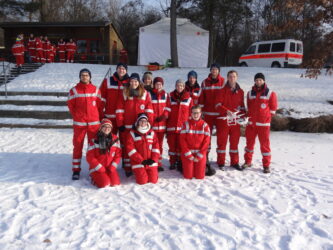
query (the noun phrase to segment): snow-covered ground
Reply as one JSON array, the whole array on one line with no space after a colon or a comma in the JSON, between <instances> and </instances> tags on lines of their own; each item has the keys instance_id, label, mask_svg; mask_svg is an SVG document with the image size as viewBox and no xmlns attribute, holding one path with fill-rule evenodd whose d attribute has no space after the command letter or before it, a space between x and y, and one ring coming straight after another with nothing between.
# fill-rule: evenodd
<instances>
[{"instance_id":1,"label":"snow-covered ground","mask_svg":"<svg viewBox=\"0 0 333 250\"><path fill-rule=\"evenodd\" d=\"M254 168L241 172L229 168L224 172L218 170L216 175L201 181L183 179L178 172L167 170L160 174L159 184L136 185L133 176L127 179L120 170L122 185L99 190L90 184L87 171L88 165L84 163L81 179L75 182L71 181L71 130L13 129L0 129L0 164L1 168L0 183L0 249L175 249L333 249L333 147L333 134L308 134L285 132L272 132L272 173L267 175L261 172L260 155L256 147ZM244 147L245 139L241 137L240 150ZM215 159L217 154L213 153L210 158ZM164 164L168 163L164 152Z\"/></svg>"},{"instance_id":2,"label":"snow-covered ground","mask_svg":"<svg viewBox=\"0 0 333 250\"><path fill-rule=\"evenodd\" d=\"M159 183L140 186L135 184L134 177L126 178L119 168L122 185L99 190L90 183L87 163L83 161L83 172L79 181L71 181L72 129L16 129L0 128L0 249L151 249L328 249L333 249L333 134L309 134L286 132L272 132L271 137L272 156L272 174L262 174L259 146L257 142L254 158L254 167L242 172L228 168L224 173L217 169L217 174L204 180L184 180L178 172L168 170L167 147L165 142L163 160L166 170L160 174ZM239 73L239 83L246 92L252 87L254 73L263 72L271 89L278 93L280 107L294 110L292 117L307 117L322 114L333 114L333 107L325 101L333 99L333 77L320 76L318 80L299 78L303 70L294 69L246 68L236 68ZM47 64L35 72L20 76L7 85L10 91L54 91L67 92L78 80L78 71L85 66L92 71L93 83L100 84L110 66L103 65L58 64ZM166 90L171 91L177 78L185 78L189 69L166 69L152 73L164 77ZM7 97L11 99L63 100L67 98L42 97ZM200 82L208 75L208 69L196 69ZM24 119L26 123L35 123L57 122L51 120ZM142 75L145 67L129 67L129 73L138 72ZM241 138L239 147L241 162L245 143L245 138ZM1 122L11 122L20 118L1 118ZM211 151L210 159L214 162L217 154ZM232 68L222 68L223 77ZM1 109L13 109L12 105L2 105ZM216 148L216 138L213 137L212 149ZM56 123L70 124L70 119ZM28 111L34 107L24 107Z\"/></svg>"}]
</instances>

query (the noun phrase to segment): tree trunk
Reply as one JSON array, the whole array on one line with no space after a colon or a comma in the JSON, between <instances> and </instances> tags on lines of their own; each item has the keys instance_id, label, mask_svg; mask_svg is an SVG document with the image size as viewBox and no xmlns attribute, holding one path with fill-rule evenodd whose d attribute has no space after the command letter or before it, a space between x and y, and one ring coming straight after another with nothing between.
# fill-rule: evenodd
<instances>
[{"instance_id":1,"label":"tree trunk","mask_svg":"<svg viewBox=\"0 0 333 250\"><path fill-rule=\"evenodd\" d=\"M172 67L178 67L178 59L177 40L177 25L176 4L176 0L171 0L170 17L170 43L171 55Z\"/></svg>"},{"instance_id":2,"label":"tree trunk","mask_svg":"<svg viewBox=\"0 0 333 250\"><path fill-rule=\"evenodd\" d=\"M209 0L208 2L209 6L208 7L208 11L207 15L209 16L208 24L209 34L209 43L208 54L208 58L207 67L211 67L210 66L214 61L214 44L215 38L214 19L214 1Z\"/></svg>"}]
</instances>

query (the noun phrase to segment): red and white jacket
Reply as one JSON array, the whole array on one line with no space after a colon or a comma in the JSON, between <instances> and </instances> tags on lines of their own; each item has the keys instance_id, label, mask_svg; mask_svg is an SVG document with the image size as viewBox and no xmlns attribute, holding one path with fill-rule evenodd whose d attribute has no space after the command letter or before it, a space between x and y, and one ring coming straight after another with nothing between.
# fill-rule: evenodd
<instances>
[{"instance_id":1,"label":"red and white jacket","mask_svg":"<svg viewBox=\"0 0 333 250\"><path fill-rule=\"evenodd\" d=\"M68 52L75 53L76 51L76 47L77 47L75 43L76 42L67 42L66 45L66 52Z\"/></svg>"},{"instance_id":2,"label":"red and white jacket","mask_svg":"<svg viewBox=\"0 0 333 250\"><path fill-rule=\"evenodd\" d=\"M106 103L104 112L104 116L107 118L116 118L116 114L117 104L118 101L121 97L124 87L128 85L129 83L129 78L128 74L125 75L121 81L116 71L110 78L105 78L102 83L100 87L101 94L102 98L106 100Z\"/></svg>"},{"instance_id":3,"label":"red and white jacket","mask_svg":"<svg viewBox=\"0 0 333 250\"><path fill-rule=\"evenodd\" d=\"M183 124L182 129L180 133L180 142L181 154L192 161L195 157L201 159L206 155L209 146L210 140L210 130L208 125L202 118L196 121L191 118Z\"/></svg>"},{"instance_id":4,"label":"red and white jacket","mask_svg":"<svg viewBox=\"0 0 333 250\"><path fill-rule=\"evenodd\" d=\"M186 91L188 91L189 92L194 104L194 105L198 104L198 102L201 91L200 85L197 82L193 85L195 86L191 86L189 82L187 80L185 84L186 86Z\"/></svg>"},{"instance_id":5,"label":"red and white jacket","mask_svg":"<svg viewBox=\"0 0 333 250\"><path fill-rule=\"evenodd\" d=\"M190 93L184 90L181 96L179 96L178 92L175 90L169 94L169 98L167 100L167 104L164 110L164 114L167 118L167 132L171 132L178 133L180 132L183 124L186 120L188 120L193 104L192 98L190 97Z\"/></svg>"},{"instance_id":6,"label":"red and white jacket","mask_svg":"<svg viewBox=\"0 0 333 250\"><path fill-rule=\"evenodd\" d=\"M272 115L274 115L276 111L278 106L277 97L276 93L269 90L265 82L263 87L259 90L255 85L251 88L253 89L247 93L247 106L248 110L247 115L249 118L249 125L264 126L270 126L271 119Z\"/></svg>"},{"instance_id":7,"label":"red and white jacket","mask_svg":"<svg viewBox=\"0 0 333 250\"><path fill-rule=\"evenodd\" d=\"M23 56L24 54L25 48L23 44L21 43L23 42L17 41L16 41L14 45L12 47L12 52L14 56Z\"/></svg>"},{"instance_id":8,"label":"red and white jacket","mask_svg":"<svg viewBox=\"0 0 333 250\"><path fill-rule=\"evenodd\" d=\"M88 148L86 156L87 161L89 164L89 172L90 174L97 171L98 172L102 173L106 171L107 170L111 170L111 168L117 168L118 164L120 163L121 157L121 149L119 141L117 137L117 136L112 134L112 141L116 141L105 154L101 154L100 151L100 146L97 138L94 139L89 142Z\"/></svg>"},{"instance_id":9,"label":"red and white jacket","mask_svg":"<svg viewBox=\"0 0 333 250\"><path fill-rule=\"evenodd\" d=\"M37 52L38 51L43 50L43 43L40 39L40 37L39 39L37 36L35 45L36 47Z\"/></svg>"},{"instance_id":10,"label":"red and white jacket","mask_svg":"<svg viewBox=\"0 0 333 250\"><path fill-rule=\"evenodd\" d=\"M211 78L213 77L209 74L208 78L207 78L202 82L201 87L201 92L198 103L202 108L203 113L204 115L217 116L219 115L215 108L215 103L216 97L220 91L224 88L225 84L224 82L224 78L219 75L218 75L216 79Z\"/></svg>"},{"instance_id":11,"label":"red and white jacket","mask_svg":"<svg viewBox=\"0 0 333 250\"><path fill-rule=\"evenodd\" d=\"M166 107L168 96L168 95L163 89L161 92L157 92L156 88L155 90L154 88L150 93L151 97L151 100L154 113L154 119L152 129L156 132L165 132L166 130L166 121L157 122L154 120L158 117L162 116L164 113L164 108Z\"/></svg>"},{"instance_id":12,"label":"red and white jacket","mask_svg":"<svg viewBox=\"0 0 333 250\"><path fill-rule=\"evenodd\" d=\"M239 111L238 115L245 115L244 93L244 92L237 83L235 88L233 91L227 82L225 87L218 94L215 101L216 105L216 109L220 116L216 119L221 119L226 117L227 115L227 111L234 112Z\"/></svg>"},{"instance_id":13,"label":"red and white jacket","mask_svg":"<svg viewBox=\"0 0 333 250\"><path fill-rule=\"evenodd\" d=\"M145 160L151 159L156 162L149 167L157 167L160 155L159 145L157 136L153 130L151 130L144 134L132 129L128 135L126 146L126 149L130 158L132 169L139 168L143 168L142 161Z\"/></svg>"},{"instance_id":14,"label":"red and white jacket","mask_svg":"<svg viewBox=\"0 0 333 250\"><path fill-rule=\"evenodd\" d=\"M100 92L98 88L94 85L92 83L86 84L80 82L74 87L70 90L68 99L67 103L68 107L73 119L73 125L79 126L96 125L100 124L100 120L102 117L102 111L104 106L104 102L101 98Z\"/></svg>"},{"instance_id":15,"label":"red and white jacket","mask_svg":"<svg viewBox=\"0 0 333 250\"><path fill-rule=\"evenodd\" d=\"M34 51L36 48L36 39L35 38L31 39L29 37L27 45L29 51Z\"/></svg>"},{"instance_id":16,"label":"red and white jacket","mask_svg":"<svg viewBox=\"0 0 333 250\"><path fill-rule=\"evenodd\" d=\"M43 47L44 52L45 52L49 53L51 50L51 42L48 40L44 40Z\"/></svg>"},{"instance_id":17,"label":"red and white jacket","mask_svg":"<svg viewBox=\"0 0 333 250\"><path fill-rule=\"evenodd\" d=\"M124 125L126 129L131 129L137 118L139 113L146 113L150 124L153 124L153 115L154 117L153 109L150 96L148 92L145 89L142 97L129 97L125 96L124 91L123 94L119 96L118 100L116 113L117 125L119 127Z\"/></svg>"},{"instance_id":18,"label":"red and white jacket","mask_svg":"<svg viewBox=\"0 0 333 250\"><path fill-rule=\"evenodd\" d=\"M64 41L62 42L59 41L57 45L57 49L59 53L65 53L66 47L66 43Z\"/></svg>"}]
</instances>

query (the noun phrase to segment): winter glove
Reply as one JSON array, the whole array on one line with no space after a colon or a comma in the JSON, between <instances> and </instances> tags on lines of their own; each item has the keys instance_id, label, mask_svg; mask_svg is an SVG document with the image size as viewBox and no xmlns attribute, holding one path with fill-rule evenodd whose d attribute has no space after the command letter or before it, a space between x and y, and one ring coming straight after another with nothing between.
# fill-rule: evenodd
<instances>
[{"instance_id":1,"label":"winter glove","mask_svg":"<svg viewBox=\"0 0 333 250\"><path fill-rule=\"evenodd\" d=\"M120 132L124 132L126 128L125 127L123 124L122 126L118 127L118 129Z\"/></svg>"},{"instance_id":2,"label":"winter glove","mask_svg":"<svg viewBox=\"0 0 333 250\"><path fill-rule=\"evenodd\" d=\"M161 122L166 120L166 117L164 115L160 115L162 116L159 116L155 118L155 122Z\"/></svg>"},{"instance_id":3,"label":"winter glove","mask_svg":"<svg viewBox=\"0 0 333 250\"><path fill-rule=\"evenodd\" d=\"M144 160L140 163L143 165L149 165L148 162L148 160Z\"/></svg>"},{"instance_id":4,"label":"winter glove","mask_svg":"<svg viewBox=\"0 0 333 250\"><path fill-rule=\"evenodd\" d=\"M147 159L149 160L146 160L146 164L148 165L152 165L156 162L155 161L151 159Z\"/></svg>"}]
</instances>

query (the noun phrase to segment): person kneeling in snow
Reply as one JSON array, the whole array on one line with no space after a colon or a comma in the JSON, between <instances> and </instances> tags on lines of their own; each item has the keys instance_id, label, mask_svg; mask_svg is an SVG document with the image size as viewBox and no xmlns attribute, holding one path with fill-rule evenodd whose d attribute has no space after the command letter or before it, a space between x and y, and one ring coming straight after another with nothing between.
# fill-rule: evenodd
<instances>
[{"instance_id":1,"label":"person kneeling in snow","mask_svg":"<svg viewBox=\"0 0 333 250\"><path fill-rule=\"evenodd\" d=\"M93 184L99 188L103 188L111 185L112 186L119 185L120 181L119 176L117 172L117 167L121 159L121 149L120 145L119 140L116 135L111 133L112 129L112 122L105 118L102 121L98 132L96 138L90 141L86 157L89 164L89 171L91 178Z\"/></svg>"},{"instance_id":2,"label":"person kneeling in snow","mask_svg":"<svg viewBox=\"0 0 333 250\"><path fill-rule=\"evenodd\" d=\"M201 106L197 105L191 108L191 116L188 121L183 124L182 129L180 133L180 138L181 158L183 166L183 174L184 178L188 179L192 179L193 177L197 179L203 179L205 176L205 170L207 157L207 153L210 142L210 129L208 124L201 118L202 114Z\"/></svg>"},{"instance_id":3,"label":"person kneeling in snow","mask_svg":"<svg viewBox=\"0 0 333 250\"><path fill-rule=\"evenodd\" d=\"M158 139L155 133L151 128L147 115L141 112L138 117L133 128L130 132L127 139L126 149L130 158L131 167L136 179L137 184L145 184L149 182L153 183L157 183L158 179L158 161L160 156L160 152L159 148Z\"/></svg>"}]
</instances>

